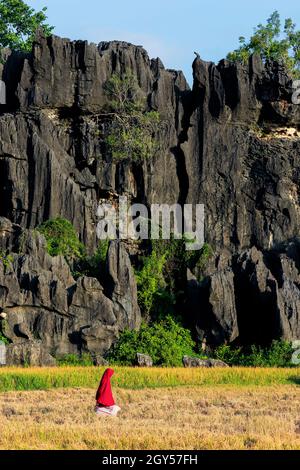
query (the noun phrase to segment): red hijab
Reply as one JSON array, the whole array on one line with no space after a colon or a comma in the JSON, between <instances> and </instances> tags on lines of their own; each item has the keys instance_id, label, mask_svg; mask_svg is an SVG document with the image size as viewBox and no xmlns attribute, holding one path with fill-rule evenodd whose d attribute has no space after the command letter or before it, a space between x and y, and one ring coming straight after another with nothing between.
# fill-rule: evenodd
<instances>
[{"instance_id":1,"label":"red hijab","mask_svg":"<svg viewBox=\"0 0 300 470\"><path fill-rule=\"evenodd\" d=\"M115 403L112 393L110 380L113 374L114 374L114 370L110 368L109 368L105 370L105 371L100 382L96 395L96 400L98 405L101 405L106 407L111 406L113 406Z\"/></svg>"}]
</instances>

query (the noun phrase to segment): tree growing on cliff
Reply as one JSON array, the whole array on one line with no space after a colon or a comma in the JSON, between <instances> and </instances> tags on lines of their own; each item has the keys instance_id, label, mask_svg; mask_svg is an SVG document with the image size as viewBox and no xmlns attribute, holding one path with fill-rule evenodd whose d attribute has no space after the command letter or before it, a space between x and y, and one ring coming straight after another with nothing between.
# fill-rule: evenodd
<instances>
[{"instance_id":1,"label":"tree growing on cliff","mask_svg":"<svg viewBox=\"0 0 300 470\"><path fill-rule=\"evenodd\" d=\"M50 35L53 29L53 28L46 23L47 17L45 13L47 9L45 6L41 11L36 11L21 0L0 0L0 47L5 48L7 47L13 50L28 52L30 52L37 29L41 28L46 35Z\"/></svg>"},{"instance_id":2,"label":"tree growing on cliff","mask_svg":"<svg viewBox=\"0 0 300 470\"><path fill-rule=\"evenodd\" d=\"M296 78L300 76L300 31L296 31L296 26L290 18L286 19L284 24L283 31L280 16L278 11L274 11L268 19L266 25L260 24L254 29L254 33L248 42L244 36L239 38L240 46L239 48L228 54L227 58L232 61L245 63L253 53L260 54L264 61L271 60L284 63L288 71Z\"/></svg>"},{"instance_id":3,"label":"tree growing on cliff","mask_svg":"<svg viewBox=\"0 0 300 470\"><path fill-rule=\"evenodd\" d=\"M144 159L153 157L159 147L157 135L160 122L160 116L158 112L154 111L146 111L146 98L139 86L136 79L132 74L128 73L122 76L115 72L105 85L105 92L109 100L109 113L107 114L111 119L108 135L106 137L105 142L114 159L119 161L124 160L141 161Z\"/></svg>"}]
</instances>

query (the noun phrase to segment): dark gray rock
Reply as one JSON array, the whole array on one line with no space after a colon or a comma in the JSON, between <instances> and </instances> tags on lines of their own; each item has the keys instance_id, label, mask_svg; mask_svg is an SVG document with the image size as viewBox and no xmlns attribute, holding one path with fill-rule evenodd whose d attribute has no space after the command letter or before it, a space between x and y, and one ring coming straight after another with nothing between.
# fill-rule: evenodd
<instances>
[{"instance_id":1,"label":"dark gray rock","mask_svg":"<svg viewBox=\"0 0 300 470\"><path fill-rule=\"evenodd\" d=\"M152 367L153 365L153 361L151 357L151 356L145 354L137 353L136 357L137 365L140 367Z\"/></svg>"},{"instance_id":2,"label":"dark gray rock","mask_svg":"<svg viewBox=\"0 0 300 470\"><path fill-rule=\"evenodd\" d=\"M5 113L0 116L0 197L3 202L0 214L23 227L32 228L51 217L60 216L72 221L83 242L92 251L96 245L95 225L98 196L101 192L129 195L150 202L177 202L181 184L179 180L181 167L180 156L176 149L180 130L179 125L184 113L180 95L189 89L182 72L166 71L160 61L151 61L143 48L122 42L101 43L97 46L81 41L73 42L53 36L45 39L39 31L31 56L10 55L9 66L21 69L8 98L8 109L14 109L13 113ZM107 104L103 86L114 72L130 72L135 75L142 90L153 108L161 112L164 123L161 130L162 149L156 159L139 166L126 162L115 164L108 155L103 154L103 142L99 137L103 132L103 125L99 116ZM4 65L2 78L10 82L11 76L7 76L8 65ZM68 196L57 197L60 193ZM18 178L18 185L13 184Z\"/></svg>"},{"instance_id":3,"label":"dark gray rock","mask_svg":"<svg viewBox=\"0 0 300 470\"><path fill-rule=\"evenodd\" d=\"M300 242L296 238L293 242L285 243L272 250L261 251L254 247L242 253L237 257L233 255L228 268L213 273L200 283L190 276L188 281L189 289L189 308L195 323L199 339L204 346L218 345L225 342L230 343L238 341L239 344L268 344L274 339L297 340L300 334L299 325L300 311L299 276Z\"/></svg>"},{"instance_id":4,"label":"dark gray rock","mask_svg":"<svg viewBox=\"0 0 300 470\"><path fill-rule=\"evenodd\" d=\"M183 363L184 367L188 368L193 367L210 367L210 362L207 360L202 359L193 357L184 356L183 359Z\"/></svg>"},{"instance_id":5,"label":"dark gray rock","mask_svg":"<svg viewBox=\"0 0 300 470\"><path fill-rule=\"evenodd\" d=\"M207 367L205 368L218 367L230 367L224 362L219 360L211 359L202 359L194 357L184 356L183 359L183 363L184 367L188 368Z\"/></svg>"},{"instance_id":6,"label":"dark gray rock","mask_svg":"<svg viewBox=\"0 0 300 470\"><path fill-rule=\"evenodd\" d=\"M145 203L204 203L206 207L207 240L217 250L241 251L255 245L261 249L268 249L274 244L297 236L300 218L297 191L299 169L299 137L288 136L287 131L292 126L296 129L300 122L300 108L291 102L292 89L290 80L280 63L263 64L258 56L252 57L247 65L236 65L224 60L218 65L196 58L193 65L194 83L191 91L182 73L165 69L158 59L151 61L143 48L123 42L102 42L98 46L82 41L74 42L56 37L44 38L39 32L31 55L10 54L2 69L2 79L9 81L8 71L14 67L19 70L14 82L14 93L10 90L8 107L15 112L0 115L0 172L1 176L0 197L4 203L0 214L23 227L34 227L45 219L59 215L72 221L81 238L91 250L95 247L95 209L100 191L129 195ZM122 73L129 71L135 75L151 107L161 113L163 120L161 128L161 151L152 161L138 165L127 162L116 164L106 155L99 137L103 129L98 116L108 103L102 86L114 71ZM280 126L284 128L282 138L275 137L275 132ZM269 137L264 137L265 128L269 131ZM63 193L69 196L64 198L56 196ZM20 184L13 185L17 178ZM211 197L212 190L216 197Z\"/></svg>"},{"instance_id":7,"label":"dark gray rock","mask_svg":"<svg viewBox=\"0 0 300 470\"><path fill-rule=\"evenodd\" d=\"M210 367L223 367L221 368L229 367L229 365L224 362L220 360L212 359L208 360L210 361Z\"/></svg>"},{"instance_id":8,"label":"dark gray rock","mask_svg":"<svg viewBox=\"0 0 300 470\"><path fill-rule=\"evenodd\" d=\"M96 355L93 356L93 361L95 366L108 366L109 364L109 363L106 359L101 356L96 354Z\"/></svg>"},{"instance_id":9,"label":"dark gray rock","mask_svg":"<svg viewBox=\"0 0 300 470\"><path fill-rule=\"evenodd\" d=\"M4 251L8 250L9 252L13 251L17 251L19 249L18 244L22 230L22 228L18 225L14 224L9 220L3 217L0 217L0 249Z\"/></svg>"},{"instance_id":10,"label":"dark gray rock","mask_svg":"<svg viewBox=\"0 0 300 470\"><path fill-rule=\"evenodd\" d=\"M8 366L17 364L20 365L43 366L55 366L56 364L55 358L51 356L41 341L32 340L34 341L23 341L19 343L15 344L11 344L6 347L6 365Z\"/></svg>"},{"instance_id":11,"label":"dark gray rock","mask_svg":"<svg viewBox=\"0 0 300 470\"><path fill-rule=\"evenodd\" d=\"M107 296L98 280L93 278L83 277L75 281L65 260L60 256L53 258L47 254L44 236L36 232L28 231L22 235L22 254L14 254L12 264L5 269L0 262L0 306L6 314L5 325L5 335L13 344L10 358L21 359L29 347L34 346L33 352L28 351L28 362L37 363L36 344L43 346L43 350L55 356L85 351L94 356L102 356L117 339L120 331L127 327L138 328L141 320L137 299L136 286L130 262L124 246L115 245L108 255L108 264L114 267L115 258L111 260L116 250L122 263L114 273L115 285L110 293L111 297Z\"/></svg>"},{"instance_id":12,"label":"dark gray rock","mask_svg":"<svg viewBox=\"0 0 300 470\"><path fill-rule=\"evenodd\" d=\"M267 343L276 338L299 339L299 243L300 210L299 197L300 107L292 103L292 81L280 63L263 63L258 56L251 57L248 64L234 64L224 59L218 64L202 61L198 55L193 64L194 83L191 91L181 71L166 70L159 59L150 59L142 47L119 41L101 42L98 46L82 41L72 41L54 36L46 38L39 31L31 54L4 51L4 61L0 65L0 78L6 83L7 104L0 109L0 249L12 251L14 262L5 270L0 262L0 304L8 313L12 341L41 339L47 350L64 354L83 349L102 356L125 327L139 328L140 320L135 283L129 257L123 244L111 243L107 265L106 286L87 278L73 279L68 266L62 258L50 258L45 251L42 238L26 232L47 219L59 216L70 220L91 254L96 248L96 209L100 199L108 200L126 194L137 203L201 203L205 205L205 237L215 253L200 284L192 274L188 279L188 300L187 319L196 329L203 348L222 343ZM160 150L153 159L142 162L114 162L107 153L103 139L106 124L101 115L108 103L103 86L114 72L130 72L136 77L150 109L159 110L162 120L159 134Z\"/></svg>"},{"instance_id":13,"label":"dark gray rock","mask_svg":"<svg viewBox=\"0 0 300 470\"><path fill-rule=\"evenodd\" d=\"M108 282L107 291L109 296L113 302L119 324L125 328L126 326L132 329L139 328L141 321L141 316L137 298L137 286L133 269L127 252L124 244L117 241L112 241L109 247L107 260Z\"/></svg>"}]
</instances>

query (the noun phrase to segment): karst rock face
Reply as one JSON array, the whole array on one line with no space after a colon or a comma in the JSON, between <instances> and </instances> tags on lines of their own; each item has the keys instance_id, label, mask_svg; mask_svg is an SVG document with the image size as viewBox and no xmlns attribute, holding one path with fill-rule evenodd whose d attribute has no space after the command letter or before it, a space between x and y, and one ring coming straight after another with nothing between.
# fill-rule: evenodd
<instances>
[{"instance_id":1,"label":"karst rock face","mask_svg":"<svg viewBox=\"0 0 300 470\"><path fill-rule=\"evenodd\" d=\"M138 328L142 319L137 302L137 291L134 275L129 256L123 244L116 241L111 243L107 257L107 278L112 280L106 291L96 278L82 277L75 280L66 261L63 256L52 257L47 254L45 238L35 230L24 230L17 240L17 245L13 244L16 239L15 232L19 232L20 226L14 226L6 219L0 218L1 243L3 247L11 246L12 255L8 266L0 265L0 305L6 315L4 333L11 343L8 349L7 362L12 363L51 364L54 356L60 356L68 354L77 354L79 350L89 352L97 363L116 340L124 328Z\"/></svg>"},{"instance_id":2,"label":"karst rock face","mask_svg":"<svg viewBox=\"0 0 300 470\"><path fill-rule=\"evenodd\" d=\"M222 61L218 65L196 58L193 64L194 82L191 90L181 72L165 69L159 58L151 61L143 47L121 42L103 42L97 45L54 37L45 38L39 32L30 54L5 52L0 74L7 91L7 104L0 107L0 240L2 249L10 249L13 260L7 268L0 262L0 306L6 314L6 334L10 341L8 357L11 362L51 363L54 355L87 351L100 358L110 347L124 328L138 328L141 321L133 270L125 243L111 242L106 265L107 284L103 286L95 279L84 277L74 280L66 261L60 257L52 258L47 254L43 237L33 230L45 220L59 216L70 220L90 253L96 248L96 212L99 201L125 194L139 203L205 204L205 239L214 249L215 256L208 269L206 278L200 284L192 274L187 278L189 312L200 338L213 345L225 342L266 342L273 338L297 339L300 335L300 244L298 240L300 224L300 158L300 106L292 103L292 82L279 63L264 64L254 55L246 66ZM133 74L147 97L149 108L159 111L161 117L160 150L154 158L141 163L112 161L101 141L101 116L109 102L103 86L114 72Z\"/></svg>"}]
</instances>

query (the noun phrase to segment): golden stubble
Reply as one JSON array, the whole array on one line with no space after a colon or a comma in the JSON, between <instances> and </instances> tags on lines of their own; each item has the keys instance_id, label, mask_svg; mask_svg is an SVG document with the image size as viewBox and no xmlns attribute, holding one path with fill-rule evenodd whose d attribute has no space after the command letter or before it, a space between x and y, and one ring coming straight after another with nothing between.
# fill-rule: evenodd
<instances>
[{"instance_id":1,"label":"golden stubble","mask_svg":"<svg viewBox=\"0 0 300 470\"><path fill-rule=\"evenodd\" d=\"M0 394L0 449L7 449L148 449L184 449L300 449L300 399L298 386L293 385L281 385L269 387L238 387L234 386L202 387L185 387L135 390L113 389L117 403L123 408L118 417L96 416L94 412L94 399L95 391L91 389L62 389L46 391L12 392Z\"/></svg>"}]
</instances>

